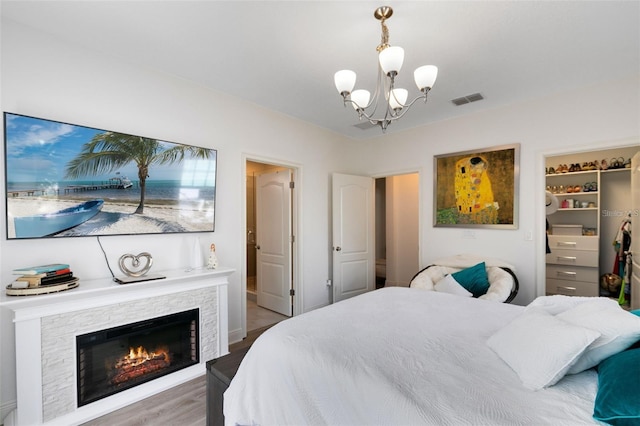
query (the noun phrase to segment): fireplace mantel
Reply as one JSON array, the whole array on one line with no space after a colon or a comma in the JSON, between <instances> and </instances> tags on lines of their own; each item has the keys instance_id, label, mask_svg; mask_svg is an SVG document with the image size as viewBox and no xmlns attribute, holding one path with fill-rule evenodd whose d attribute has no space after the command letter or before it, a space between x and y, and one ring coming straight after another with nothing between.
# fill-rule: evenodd
<instances>
[{"instance_id":1,"label":"fireplace mantel","mask_svg":"<svg viewBox=\"0 0 640 426\"><path fill-rule=\"evenodd\" d=\"M4 295L0 298L0 307L13 311L16 347L17 409L5 419L5 425L79 424L100 416L204 374L206 361L228 353L228 318L227 295L228 276L235 271L226 267L213 270L198 270L189 272L182 270L158 272L167 278L122 285L108 279L80 281L79 288L53 294L24 297L11 297ZM200 363L79 408L75 404L75 373L69 373L75 351L72 342L77 334L107 326L115 326L157 315L195 306L201 308L201 350ZM51 341L51 333L59 334L53 344L47 344L47 338ZM56 397L62 400L52 402ZM67 362L59 362L70 357Z\"/></svg>"}]
</instances>

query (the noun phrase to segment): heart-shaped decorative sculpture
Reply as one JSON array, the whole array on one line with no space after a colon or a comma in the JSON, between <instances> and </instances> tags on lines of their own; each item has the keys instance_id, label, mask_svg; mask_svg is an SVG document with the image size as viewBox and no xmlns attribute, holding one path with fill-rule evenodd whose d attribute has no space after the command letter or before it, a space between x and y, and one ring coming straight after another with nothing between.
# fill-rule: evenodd
<instances>
[{"instance_id":1,"label":"heart-shaped decorative sculpture","mask_svg":"<svg viewBox=\"0 0 640 426\"><path fill-rule=\"evenodd\" d=\"M151 254L147 252L143 252L137 255L127 254L120 257L119 262L119 266L122 272L126 275L132 277L139 277L145 275L149 270L153 264L153 260ZM130 260L131 266L134 270L129 269L125 263L128 260ZM141 258L146 258L146 262L144 266L140 267L141 263Z\"/></svg>"}]
</instances>

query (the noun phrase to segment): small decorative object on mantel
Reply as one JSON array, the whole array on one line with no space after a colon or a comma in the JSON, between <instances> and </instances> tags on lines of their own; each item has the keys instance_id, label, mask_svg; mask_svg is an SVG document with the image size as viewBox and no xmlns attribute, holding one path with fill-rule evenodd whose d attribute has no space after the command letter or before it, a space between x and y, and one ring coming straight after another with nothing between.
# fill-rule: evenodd
<instances>
[{"instance_id":1,"label":"small decorative object on mantel","mask_svg":"<svg viewBox=\"0 0 640 426\"><path fill-rule=\"evenodd\" d=\"M192 260L191 269L196 270L201 269L204 265L204 259L203 252L201 246L199 237L196 236L194 240L194 244L192 252Z\"/></svg>"},{"instance_id":2,"label":"small decorative object on mantel","mask_svg":"<svg viewBox=\"0 0 640 426\"><path fill-rule=\"evenodd\" d=\"M50 264L31 267L15 269L12 271L14 275L21 275L15 281L6 287L6 291L7 295L15 296L34 295L44 294L62 291L77 287L79 284L79 279L73 276L68 264Z\"/></svg>"},{"instance_id":3,"label":"small decorative object on mantel","mask_svg":"<svg viewBox=\"0 0 640 426\"><path fill-rule=\"evenodd\" d=\"M146 274L150 269L153 263L153 259L150 253L146 252L143 252L137 255L127 254L121 256L119 260L119 266L122 272L126 275L132 277L139 277ZM127 267L125 262L130 259L132 267L136 269L134 272ZM139 258L145 258L146 262L144 266L140 267L141 263Z\"/></svg>"},{"instance_id":4,"label":"small decorative object on mantel","mask_svg":"<svg viewBox=\"0 0 640 426\"><path fill-rule=\"evenodd\" d=\"M206 264L207 269L216 269L218 265L218 261L215 250L215 244L211 244L210 249L210 253L208 258L207 265Z\"/></svg>"},{"instance_id":5,"label":"small decorative object on mantel","mask_svg":"<svg viewBox=\"0 0 640 426\"><path fill-rule=\"evenodd\" d=\"M150 253L146 252L142 252L137 255L127 254L122 255L119 260L119 266L121 270L127 277L115 277L114 280L119 283L123 284L160 279L165 278L165 276L155 274L147 275L148 272L153 264L153 259ZM147 259L143 266L141 262L141 258ZM130 261L131 266L127 267L127 261Z\"/></svg>"}]
</instances>

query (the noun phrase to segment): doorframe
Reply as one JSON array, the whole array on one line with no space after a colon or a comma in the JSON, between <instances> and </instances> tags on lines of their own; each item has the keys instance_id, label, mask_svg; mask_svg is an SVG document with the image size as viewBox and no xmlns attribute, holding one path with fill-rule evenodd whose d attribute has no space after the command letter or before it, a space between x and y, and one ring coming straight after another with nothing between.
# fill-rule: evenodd
<instances>
[{"instance_id":1,"label":"doorframe","mask_svg":"<svg viewBox=\"0 0 640 426\"><path fill-rule=\"evenodd\" d=\"M241 320L242 338L247 337L247 304L246 300L247 284L247 269L246 265L247 253L247 246L246 242L247 236L247 207L246 203L247 191L246 177L247 171L247 161L260 163L287 168L292 171L292 178L295 184L291 199L292 207L292 232L295 237L291 252L292 256L292 287L296 293L293 299L293 317L302 313L304 289L302 285L302 242L303 238L301 230L302 214L301 206L302 192L302 165L286 161L243 152L241 168L242 172L241 197L242 224L240 241L242 241L241 248L241 255L242 263L240 284L241 302Z\"/></svg>"},{"instance_id":2,"label":"doorframe","mask_svg":"<svg viewBox=\"0 0 640 426\"><path fill-rule=\"evenodd\" d=\"M565 155L576 153L638 146L638 138L626 138L626 139L611 141L599 141L592 144L584 145L576 145L555 149L546 149L537 151L535 157L536 175L534 176L535 198L536 205L534 211L534 229L536 229L535 250L535 287L534 298L546 295L546 255L544 254L546 245L546 228L543 224L541 219L546 217L545 204L545 200L546 180L544 171L546 166L546 157Z\"/></svg>"}]
</instances>

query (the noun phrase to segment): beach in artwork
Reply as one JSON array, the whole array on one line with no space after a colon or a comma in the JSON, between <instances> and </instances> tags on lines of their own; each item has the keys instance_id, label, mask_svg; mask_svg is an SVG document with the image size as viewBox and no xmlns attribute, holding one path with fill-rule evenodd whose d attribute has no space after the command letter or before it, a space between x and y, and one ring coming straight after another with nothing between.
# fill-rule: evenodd
<instances>
[{"instance_id":1,"label":"beach in artwork","mask_svg":"<svg viewBox=\"0 0 640 426\"><path fill-rule=\"evenodd\" d=\"M95 216L86 222L73 228L54 235L57 237L70 236L115 235L149 233L200 232L212 231L213 215L213 209L203 209L201 203L197 201L190 201L178 203L159 200L150 200L145 203L144 214L133 214L137 207L138 203L124 200L105 200L102 210ZM76 205L84 200L69 198L65 199L31 196L27 197L13 197L7 199L7 207L10 214L8 222L8 238L15 238L15 228L12 220L14 216L27 216L53 212Z\"/></svg>"}]
</instances>

